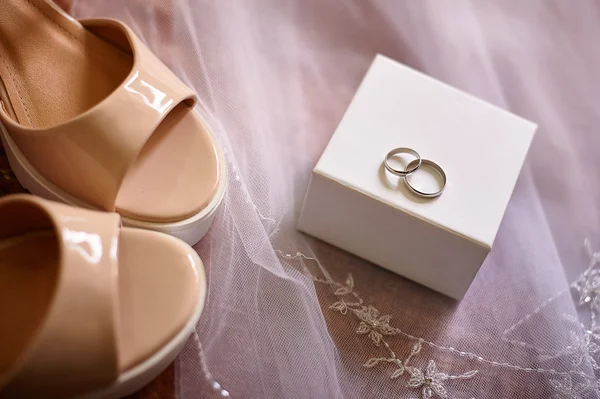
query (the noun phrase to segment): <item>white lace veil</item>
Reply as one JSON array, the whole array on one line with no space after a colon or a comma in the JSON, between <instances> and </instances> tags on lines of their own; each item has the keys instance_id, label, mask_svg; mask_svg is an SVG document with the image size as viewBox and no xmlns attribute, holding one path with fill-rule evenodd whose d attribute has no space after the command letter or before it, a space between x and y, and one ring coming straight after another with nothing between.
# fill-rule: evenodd
<instances>
[{"instance_id":1,"label":"white lace veil","mask_svg":"<svg viewBox=\"0 0 600 399\"><path fill-rule=\"evenodd\" d=\"M281 398L451 397L456 398L597 398L600 333L595 317L600 310L600 255L593 252L600 250L600 149L598 97L600 92L600 5L591 1L517 1L501 2L441 1L289 0L199 1L193 0L79 0L72 6L75 17L108 16L125 20L171 68L200 94L199 111L206 117L224 147L230 172L226 199L210 233L197 247L208 269L209 287L206 308L195 333L176 364L176 389L180 398L218 397ZM540 124L539 129L493 249L464 300L458 303L327 245L300 235L294 226L311 171L376 52L384 54Z\"/></svg>"}]
</instances>

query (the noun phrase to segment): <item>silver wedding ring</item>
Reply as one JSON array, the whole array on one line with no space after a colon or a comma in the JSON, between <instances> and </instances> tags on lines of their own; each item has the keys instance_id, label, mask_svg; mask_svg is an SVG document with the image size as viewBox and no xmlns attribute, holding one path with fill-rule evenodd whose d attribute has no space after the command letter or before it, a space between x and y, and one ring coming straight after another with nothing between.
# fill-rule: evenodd
<instances>
[{"instance_id":1,"label":"silver wedding ring","mask_svg":"<svg viewBox=\"0 0 600 399\"><path fill-rule=\"evenodd\" d=\"M392 150L387 154L384 163L386 169L390 172L399 176L405 177L406 176L413 173L420 168L422 160L418 152L410 148L404 147L400 147ZM400 170L393 167L391 165L389 162L394 156L401 153L405 153L413 155L416 159L411 162L416 162L416 164L409 168L407 164L404 170Z\"/></svg>"},{"instance_id":2,"label":"silver wedding ring","mask_svg":"<svg viewBox=\"0 0 600 399\"><path fill-rule=\"evenodd\" d=\"M427 159L423 159L418 162L415 160L411 161L407 166L408 170L411 166L414 166L418 163L422 165L426 165L430 167L436 171L440 176L442 180L441 188L435 192L425 192L418 189L413 186L410 181L410 175L404 176L404 180L409 189L415 194L427 198L434 198L440 196L443 192L446 186L447 180L446 174L442 168L436 163Z\"/></svg>"},{"instance_id":3,"label":"silver wedding ring","mask_svg":"<svg viewBox=\"0 0 600 399\"><path fill-rule=\"evenodd\" d=\"M433 161L426 159L422 159L418 152L408 147L400 147L392 150L386 155L384 162L385 169L390 172L403 178L405 183L410 190L410 191L419 196L431 199L439 196L444 192L447 182L447 177L443 168ZM442 180L441 187L438 191L432 192L426 192L418 189L411 184L410 176L419 169L423 165L427 165L438 173ZM390 162L391 158L400 153L405 153L413 155L415 159L408 163L402 171L391 166Z\"/></svg>"}]
</instances>

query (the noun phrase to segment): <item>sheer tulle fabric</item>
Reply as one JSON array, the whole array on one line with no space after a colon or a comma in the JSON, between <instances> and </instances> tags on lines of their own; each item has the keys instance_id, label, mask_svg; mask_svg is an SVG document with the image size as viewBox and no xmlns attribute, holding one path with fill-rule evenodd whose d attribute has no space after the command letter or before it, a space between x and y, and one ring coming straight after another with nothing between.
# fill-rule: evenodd
<instances>
[{"instance_id":1,"label":"sheer tulle fabric","mask_svg":"<svg viewBox=\"0 0 600 399\"><path fill-rule=\"evenodd\" d=\"M348 398L379 397L470 397L600 398L597 384L600 332L596 327L596 314L600 309L598 266L600 245L600 147L598 102L600 57L600 5L590 1L476 2L325 0L277 1L112 0L75 2L73 12L77 17L108 16L125 20L178 75L200 93L200 108L224 147L230 172L227 196L210 234L197 247L209 270L208 304L195 333L177 362L176 386L179 397L192 398L228 395L233 397ZM464 300L460 304L295 231L295 223L311 171L375 54L382 53L540 124L539 130L493 249Z\"/></svg>"}]
</instances>

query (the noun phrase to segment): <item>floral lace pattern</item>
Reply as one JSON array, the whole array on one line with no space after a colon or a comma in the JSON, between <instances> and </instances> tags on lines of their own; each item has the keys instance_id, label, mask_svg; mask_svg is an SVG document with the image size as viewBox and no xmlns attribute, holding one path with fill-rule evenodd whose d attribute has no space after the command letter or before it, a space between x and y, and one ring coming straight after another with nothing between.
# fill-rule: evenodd
<instances>
[{"instance_id":1,"label":"floral lace pattern","mask_svg":"<svg viewBox=\"0 0 600 399\"><path fill-rule=\"evenodd\" d=\"M590 243L586 239L585 247L590 259L588 267L570 286L571 294L575 297L578 308L578 316L562 314L562 321L572 326L569 332L569 343L560 350L552 352L526 342L508 339L510 333L547 307L561 296L566 294L570 290L563 290L545 301L532 312L528 314L504 332L503 339L508 342L537 351L541 356L541 360L553 360L559 358L568 358L573 368L573 373L561 379L551 379L550 383L555 392L552 398L583 398L590 392L600 393L598 373L600 369L600 325L597 320L600 315L600 252L593 252ZM583 313L589 311L590 319L588 324L581 322L579 312ZM595 374L590 375L578 370L589 365ZM578 382L574 383L573 378L578 378Z\"/></svg>"},{"instance_id":2,"label":"floral lace pattern","mask_svg":"<svg viewBox=\"0 0 600 399\"><path fill-rule=\"evenodd\" d=\"M390 379L396 379L406 374L411 377L406 383L406 387L420 390L422 399L428 399L433 397L448 398L448 393L445 385L447 380L466 379L474 377L479 371L472 370L459 375L451 375L438 371L434 360L429 360L424 371L409 364L413 358L421 352L423 340L419 339L414 344L408 357L404 360L399 359L384 337L398 335L402 331L390 325L392 315L381 315L379 310L371 305L365 305L363 300L354 290L354 282L353 277L349 275L344 285L331 281L313 278L317 282L331 285L339 300L331 305L331 309L347 315L349 310L360 322L356 331L357 334L366 335L372 340L375 346L383 345L389 352L389 357L370 358L363 366L370 369L381 363L393 364L397 367L390 375Z\"/></svg>"},{"instance_id":3,"label":"floral lace pattern","mask_svg":"<svg viewBox=\"0 0 600 399\"><path fill-rule=\"evenodd\" d=\"M597 383L587 380L586 382L574 384L571 375L561 380L553 380L553 379L549 381L555 392L552 396L552 399L580 399L585 398L585 394L592 391L596 391L598 388Z\"/></svg>"},{"instance_id":4,"label":"floral lace pattern","mask_svg":"<svg viewBox=\"0 0 600 399\"><path fill-rule=\"evenodd\" d=\"M590 270L589 273L583 275L580 279L575 282L573 287L579 295L578 305L585 305L587 304L596 312L600 310L600 270Z\"/></svg>"},{"instance_id":5,"label":"floral lace pattern","mask_svg":"<svg viewBox=\"0 0 600 399\"><path fill-rule=\"evenodd\" d=\"M368 337L375 347L383 347L389 352L387 356L370 358L362 365L366 368L374 368L379 365L390 364L395 366L388 377L394 380L404 376L405 386L418 392L421 398L450 398L451 380L467 380L476 376L480 370L471 370L454 375L439 371L434 359L428 359L425 369L417 368L410 362L421 353L422 346L426 344L432 348L448 352L492 366L523 372L547 375L553 399L567 398L572 399L586 398L591 393L600 394L599 379L580 370L582 365L589 364L595 372L600 372L600 325L597 320L600 309L600 251L594 253L586 239L585 245L591 260L587 269L571 286L571 290L578 298L578 306L591 310L591 324L587 325L580 322L578 317L563 314L563 320L573 325L569 342L562 350L553 353L525 342L508 338L510 333L547 307L568 290L563 290L547 300L504 332L503 340L509 343L538 351L542 360L549 360L561 357L570 357L572 370L561 371L551 368L533 368L489 360L475 354L444 346L411 335L392 325L392 316L380 312L375 306L366 303L354 289L354 279L350 274L343 285L332 279L317 259L298 253L294 255L278 251L279 254L289 259L301 258L314 261L318 264L325 278L317 278L305 266L304 271L314 282L328 285L337 299L329 308L343 315L353 315L358 322L356 333ZM414 342L409 355L404 359L399 358L386 339L397 334Z\"/></svg>"},{"instance_id":6,"label":"floral lace pattern","mask_svg":"<svg viewBox=\"0 0 600 399\"><path fill-rule=\"evenodd\" d=\"M446 399L448 396L444 383L446 380L455 379L467 379L472 377L479 371L473 370L457 376L452 376L442 372L438 372L437 367L434 361L430 360L424 372L414 367L408 367L407 370L411 376L411 378L406 385L409 387L418 388L422 388L422 397L428 399L435 395Z\"/></svg>"},{"instance_id":7,"label":"floral lace pattern","mask_svg":"<svg viewBox=\"0 0 600 399\"><path fill-rule=\"evenodd\" d=\"M390 375L390 379L398 379L402 376L406 376L405 386L420 392L421 398L426 399L434 397L449 398L446 384L452 380L473 378L479 370L471 370L461 374L453 375L438 371L435 360L429 359L425 371L411 365L413 358L420 354L424 340L419 338L409 336L401 330L390 325L392 315L382 314L374 306L367 304L354 289L354 278L349 274L344 285L329 279L319 279L306 270L315 282L329 285L337 299L329 308L344 315L353 314L359 323L355 333L367 336L376 347L383 346L389 352L387 357L374 357L369 359L362 365L366 368L373 368L381 364L393 364L395 368ZM415 341L408 356L403 360L399 358L386 339L387 336L402 335ZM288 258L293 255L284 255Z\"/></svg>"},{"instance_id":8,"label":"floral lace pattern","mask_svg":"<svg viewBox=\"0 0 600 399\"><path fill-rule=\"evenodd\" d=\"M578 322L572 315L563 315L563 319L578 326L575 329L570 331L570 338L571 344L566 347L552 356L543 356L542 358L547 360L565 356L571 358L571 362L574 368L578 368L582 363L587 362L591 365L594 370L599 370L600 368L594 356L600 351L600 345L597 344L600 342L600 328L596 326L587 329L584 324Z\"/></svg>"}]
</instances>

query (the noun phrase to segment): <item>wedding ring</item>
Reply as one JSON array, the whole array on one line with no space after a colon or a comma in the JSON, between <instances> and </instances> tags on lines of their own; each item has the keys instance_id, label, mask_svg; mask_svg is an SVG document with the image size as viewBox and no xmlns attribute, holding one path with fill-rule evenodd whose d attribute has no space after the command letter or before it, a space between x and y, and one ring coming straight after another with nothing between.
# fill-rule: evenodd
<instances>
[{"instance_id":1,"label":"wedding ring","mask_svg":"<svg viewBox=\"0 0 600 399\"><path fill-rule=\"evenodd\" d=\"M447 183L447 177L445 172L439 165L432 161L427 159L415 159L409 163L406 167L406 171L413 171L417 169L422 165L426 165L430 167L436 171L440 176L442 180L441 188L435 192L425 192L418 189L411 185L408 175L413 172L408 173L403 176L406 184L411 191L415 194L422 197L429 198L434 198L439 196L443 193Z\"/></svg>"},{"instance_id":2,"label":"wedding ring","mask_svg":"<svg viewBox=\"0 0 600 399\"><path fill-rule=\"evenodd\" d=\"M392 150L386 155L384 163L385 168L390 172L396 175L400 176L405 177L413 173L421 167L422 160L419 154L414 150L410 148L404 147L400 147ZM412 161L408 164L404 170L400 170L395 168L391 166L389 162L392 157L401 153L405 153L413 155L416 159Z\"/></svg>"}]
</instances>

